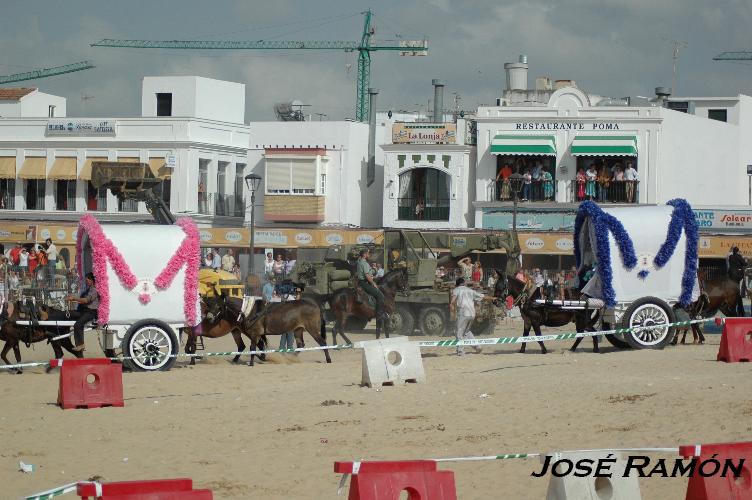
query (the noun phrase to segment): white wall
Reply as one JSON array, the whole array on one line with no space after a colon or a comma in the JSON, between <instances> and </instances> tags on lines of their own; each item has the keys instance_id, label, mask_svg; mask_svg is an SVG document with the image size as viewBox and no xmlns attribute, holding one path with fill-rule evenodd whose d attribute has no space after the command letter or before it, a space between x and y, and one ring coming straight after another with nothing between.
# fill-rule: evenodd
<instances>
[{"instance_id":1,"label":"white wall","mask_svg":"<svg viewBox=\"0 0 752 500\"><path fill-rule=\"evenodd\" d=\"M245 85L238 83L193 76L186 76L180 77L171 76L167 77L144 77L142 84L142 117L157 117L157 108L156 93L172 93L172 117L194 117L236 123L244 123L245 95Z\"/></svg>"},{"instance_id":2,"label":"white wall","mask_svg":"<svg viewBox=\"0 0 752 500\"><path fill-rule=\"evenodd\" d=\"M49 117L49 105L55 106L55 118L66 117L67 109L66 110L67 102L65 98L37 91L35 91L16 101L0 101L0 117L16 118L27 117Z\"/></svg>"}]
</instances>

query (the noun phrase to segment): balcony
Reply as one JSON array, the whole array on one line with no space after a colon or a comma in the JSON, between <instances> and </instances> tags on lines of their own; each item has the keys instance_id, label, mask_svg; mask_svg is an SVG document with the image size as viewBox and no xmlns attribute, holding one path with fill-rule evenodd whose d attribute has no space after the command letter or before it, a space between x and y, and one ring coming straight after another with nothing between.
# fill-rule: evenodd
<instances>
[{"instance_id":1,"label":"balcony","mask_svg":"<svg viewBox=\"0 0 752 500\"><path fill-rule=\"evenodd\" d=\"M198 213L208 215L226 217L245 217L245 205L243 197L232 195L211 194L199 193L198 202Z\"/></svg>"},{"instance_id":2,"label":"balcony","mask_svg":"<svg viewBox=\"0 0 752 500\"><path fill-rule=\"evenodd\" d=\"M595 193L594 195L587 193L587 185L572 181L570 195L575 202L579 202L591 199L599 203L603 203L607 202L625 204L637 204L639 199L639 181L611 181L607 184L595 183L594 189Z\"/></svg>"},{"instance_id":3,"label":"balcony","mask_svg":"<svg viewBox=\"0 0 752 500\"><path fill-rule=\"evenodd\" d=\"M280 222L323 222L325 219L325 196L305 195L267 194L264 198L264 218L269 221Z\"/></svg>"},{"instance_id":4,"label":"balcony","mask_svg":"<svg viewBox=\"0 0 752 500\"><path fill-rule=\"evenodd\" d=\"M449 221L450 201L447 199L441 199L419 205L419 199L415 198L397 198L398 208L398 220L403 221L425 220L426 221Z\"/></svg>"}]
</instances>

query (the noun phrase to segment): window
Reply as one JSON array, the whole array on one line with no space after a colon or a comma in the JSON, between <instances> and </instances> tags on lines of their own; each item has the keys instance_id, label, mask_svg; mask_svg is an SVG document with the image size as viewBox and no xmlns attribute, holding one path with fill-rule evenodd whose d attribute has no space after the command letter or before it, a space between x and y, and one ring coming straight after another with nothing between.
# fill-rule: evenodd
<instances>
[{"instance_id":1,"label":"window","mask_svg":"<svg viewBox=\"0 0 752 500\"><path fill-rule=\"evenodd\" d=\"M76 193L76 180L57 180L55 183L55 209L59 211L75 211Z\"/></svg>"},{"instance_id":2,"label":"window","mask_svg":"<svg viewBox=\"0 0 752 500\"><path fill-rule=\"evenodd\" d=\"M667 107L672 110L687 113L689 112L689 102L685 101L668 101Z\"/></svg>"},{"instance_id":3,"label":"window","mask_svg":"<svg viewBox=\"0 0 752 500\"><path fill-rule=\"evenodd\" d=\"M244 191L244 176L246 164L242 163L237 163L235 172L234 195L234 216L239 217L243 217L245 213L244 199L243 195Z\"/></svg>"},{"instance_id":4,"label":"window","mask_svg":"<svg viewBox=\"0 0 752 500\"><path fill-rule=\"evenodd\" d=\"M157 116L172 116L172 93L156 93L157 103Z\"/></svg>"},{"instance_id":5,"label":"window","mask_svg":"<svg viewBox=\"0 0 752 500\"><path fill-rule=\"evenodd\" d=\"M442 155L442 161L444 165L444 168L449 168L449 164L451 159L451 156L449 155Z\"/></svg>"},{"instance_id":6,"label":"window","mask_svg":"<svg viewBox=\"0 0 752 500\"><path fill-rule=\"evenodd\" d=\"M226 176L226 172L229 162L223 161L219 161L217 171L217 193L222 197L226 192L226 181L225 183Z\"/></svg>"},{"instance_id":7,"label":"window","mask_svg":"<svg viewBox=\"0 0 752 500\"><path fill-rule=\"evenodd\" d=\"M406 156L407 155L397 155L398 164L398 168L403 168L405 164Z\"/></svg>"},{"instance_id":8,"label":"window","mask_svg":"<svg viewBox=\"0 0 752 500\"><path fill-rule=\"evenodd\" d=\"M427 161L432 164L435 162L436 156L437 155L427 155Z\"/></svg>"},{"instance_id":9,"label":"window","mask_svg":"<svg viewBox=\"0 0 752 500\"><path fill-rule=\"evenodd\" d=\"M399 177L398 215L398 220L425 220L448 221L450 206L450 178L448 174L434 168L418 168L402 173Z\"/></svg>"},{"instance_id":10,"label":"window","mask_svg":"<svg viewBox=\"0 0 752 500\"><path fill-rule=\"evenodd\" d=\"M138 201L134 199L127 199L123 200L118 200L118 212L137 212L138 206Z\"/></svg>"},{"instance_id":11,"label":"window","mask_svg":"<svg viewBox=\"0 0 752 500\"><path fill-rule=\"evenodd\" d=\"M723 122L727 122L727 109L708 109L708 119L715 120Z\"/></svg>"},{"instance_id":12,"label":"window","mask_svg":"<svg viewBox=\"0 0 752 500\"><path fill-rule=\"evenodd\" d=\"M266 158L266 194L315 194L317 166L316 160L312 158L293 159L273 158Z\"/></svg>"},{"instance_id":13,"label":"window","mask_svg":"<svg viewBox=\"0 0 752 500\"><path fill-rule=\"evenodd\" d=\"M207 193L208 177L208 167L211 160L205 159L199 159L199 168L198 191L198 213L207 214L208 202L207 204L208 197Z\"/></svg>"},{"instance_id":14,"label":"window","mask_svg":"<svg viewBox=\"0 0 752 500\"><path fill-rule=\"evenodd\" d=\"M11 210L15 208L15 179L0 179L0 209Z\"/></svg>"},{"instance_id":15,"label":"window","mask_svg":"<svg viewBox=\"0 0 752 500\"><path fill-rule=\"evenodd\" d=\"M326 193L326 174L321 174L320 177L320 195L324 196Z\"/></svg>"},{"instance_id":16,"label":"window","mask_svg":"<svg viewBox=\"0 0 752 500\"><path fill-rule=\"evenodd\" d=\"M24 196L26 204L26 208L29 210L44 210L46 179L30 179L25 181L25 189Z\"/></svg>"},{"instance_id":17,"label":"window","mask_svg":"<svg viewBox=\"0 0 752 500\"><path fill-rule=\"evenodd\" d=\"M107 200L106 196L107 190L104 188L96 189L90 181L87 184L87 200L86 202L87 210L92 211L106 211L107 205Z\"/></svg>"},{"instance_id":18,"label":"window","mask_svg":"<svg viewBox=\"0 0 752 500\"><path fill-rule=\"evenodd\" d=\"M48 117L55 117L55 107L57 107L53 105L49 105L48 108Z\"/></svg>"},{"instance_id":19,"label":"window","mask_svg":"<svg viewBox=\"0 0 752 500\"><path fill-rule=\"evenodd\" d=\"M419 163L421 159L421 155L412 155L412 159L413 163Z\"/></svg>"}]
</instances>

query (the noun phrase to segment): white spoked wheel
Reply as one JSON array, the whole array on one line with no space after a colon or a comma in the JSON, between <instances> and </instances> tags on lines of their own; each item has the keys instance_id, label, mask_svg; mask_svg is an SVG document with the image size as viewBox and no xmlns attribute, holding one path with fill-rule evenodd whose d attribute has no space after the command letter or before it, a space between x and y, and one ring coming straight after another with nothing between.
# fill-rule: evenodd
<instances>
[{"instance_id":1,"label":"white spoked wheel","mask_svg":"<svg viewBox=\"0 0 752 500\"><path fill-rule=\"evenodd\" d=\"M125 336L123 343L123 354L127 359L127 363L132 369L140 371L147 371L168 370L174 364L179 346L176 336L170 327L160 321L152 320L143 320L131 326Z\"/></svg>"},{"instance_id":2,"label":"white spoked wheel","mask_svg":"<svg viewBox=\"0 0 752 500\"><path fill-rule=\"evenodd\" d=\"M625 340L633 347L639 349L662 349L671 339L673 335L673 328L668 326L673 320L673 313L669 306L662 300L651 297L646 297L634 302L627 310L624 315L623 326L631 328L650 327L645 329L639 329L624 334Z\"/></svg>"}]
</instances>

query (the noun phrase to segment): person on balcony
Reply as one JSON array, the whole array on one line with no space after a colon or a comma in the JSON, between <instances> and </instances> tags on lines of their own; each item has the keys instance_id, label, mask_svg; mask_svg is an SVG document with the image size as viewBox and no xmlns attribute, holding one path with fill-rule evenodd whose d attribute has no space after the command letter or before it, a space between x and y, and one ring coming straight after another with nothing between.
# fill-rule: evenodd
<instances>
[{"instance_id":1,"label":"person on balcony","mask_svg":"<svg viewBox=\"0 0 752 500\"><path fill-rule=\"evenodd\" d=\"M497 191L499 194L499 200L509 200L511 197L511 189L509 179L512 174L512 170L508 163L505 163L497 175L496 180Z\"/></svg>"},{"instance_id":2,"label":"person on balcony","mask_svg":"<svg viewBox=\"0 0 752 500\"><path fill-rule=\"evenodd\" d=\"M532 201L539 201L541 197L541 192L542 184L541 186L543 168L541 162L537 161L531 171L532 189L531 197Z\"/></svg>"},{"instance_id":3,"label":"person on balcony","mask_svg":"<svg viewBox=\"0 0 752 500\"><path fill-rule=\"evenodd\" d=\"M611 177L608 169L604 161L599 172L597 181L598 183L598 202L604 202L608 201L608 190L610 186Z\"/></svg>"},{"instance_id":4,"label":"person on balcony","mask_svg":"<svg viewBox=\"0 0 752 500\"><path fill-rule=\"evenodd\" d=\"M586 181L585 194L588 199L591 200L595 199L596 195L596 182L598 175L594 164L591 163L590 166L586 172Z\"/></svg>"},{"instance_id":5,"label":"person on balcony","mask_svg":"<svg viewBox=\"0 0 752 500\"><path fill-rule=\"evenodd\" d=\"M624 173L621 165L617 163L614 169L613 179L616 191L612 197L612 201L619 202L623 202L625 198L624 179Z\"/></svg>"},{"instance_id":6,"label":"person on balcony","mask_svg":"<svg viewBox=\"0 0 752 500\"><path fill-rule=\"evenodd\" d=\"M637 170L634 167L632 162L627 162L627 167L624 173L624 178L626 182L626 201L629 203L635 203L635 187L639 179Z\"/></svg>"},{"instance_id":7,"label":"person on balcony","mask_svg":"<svg viewBox=\"0 0 752 500\"><path fill-rule=\"evenodd\" d=\"M541 178L543 186L543 197L545 201L553 201L554 191L554 187L553 176L547 169L542 172Z\"/></svg>"},{"instance_id":8,"label":"person on balcony","mask_svg":"<svg viewBox=\"0 0 752 500\"><path fill-rule=\"evenodd\" d=\"M424 216L425 206L423 199L424 198L419 198L417 205L416 203L415 212L416 220L423 220Z\"/></svg>"},{"instance_id":9,"label":"person on balcony","mask_svg":"<svg viewBox=\"0 0 752 500\"><path fill-rule=\"evenodd\" d=\"M531 194L532 177L531 173L529 169L525 169L523 176L522 197L521 201L526 202L524 201L529 201Z\"/></svg>"},{"instance_id":10,"label":"person on balcony","mask_svg":"<svg viewBox=\"0 0 752 500\"><path fill-rule=\"evenodd\" d=\"M585 172L583 168L580 168L577 173L576 178L576 187L577 185L576 197L577 201L583 201L585 197L585 187L587 180Z\"/></svg>"}]
</instances>

